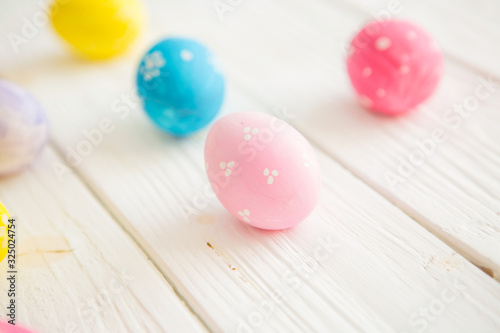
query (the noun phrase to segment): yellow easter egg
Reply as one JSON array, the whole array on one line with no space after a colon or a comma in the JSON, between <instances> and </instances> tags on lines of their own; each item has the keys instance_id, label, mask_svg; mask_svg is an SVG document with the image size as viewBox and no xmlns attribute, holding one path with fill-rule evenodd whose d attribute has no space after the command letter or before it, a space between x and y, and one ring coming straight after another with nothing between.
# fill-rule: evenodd
<instances>
[{"instance_id":1,"label":"yellow easter egg","mask_svg":"<svg viewBox=\"0 0 500 333\"><path fill-rule=\"evenodd\" d=\"M1 263L6 256L8 251L8 228L10 216L4 206L0 203L0 261Z\"/></svg>"},{"instance_id":2,"label":"yellow easter egg","mask_svg":"<svg viewBox=\"0 0 500 333\"><path fill-rule=\"evenodd\" d=\"M55 30L78 51L91 58L96 59L108 58L124 52L138 36L144 26L144 9L140 0L55 0L50 9L50 17Z\"/></svg>"}]
</instances>

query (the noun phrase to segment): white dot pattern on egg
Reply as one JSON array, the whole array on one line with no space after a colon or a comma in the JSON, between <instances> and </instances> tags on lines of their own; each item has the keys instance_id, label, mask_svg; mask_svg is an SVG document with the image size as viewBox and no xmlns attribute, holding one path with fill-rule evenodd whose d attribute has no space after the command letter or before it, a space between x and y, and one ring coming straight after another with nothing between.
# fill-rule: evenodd
<instances>
[{"instance_id":1,"label":"white dot pattern on egg","mask_svg":"<svg viewBox=\"0 0 500 333\"><path fill-rule=\"evenodd\" d=\"M351 51L347 59L347 66L350 79L359 97L360 104L367 108L389 115L399 114L413 108L429 97L436 87L441 77L442 56L431 37L423 30L410 22L393 20L377 22L371 22L360 31L353 40L350 46Z\"/></svg>"},{"instance_id":2,"label":"white dot pattern on egg","mask_svg":"<svg viewBox=\"0 0 500 333\"><path fill-rule=\"evenodd\" d=\"M315 152L306 139L292 127L283 121L263 113L239 112L224 116L214 124L208 134L205 147L205 160L208 165L207 173L212 187L221 203L238 219L257 228L275 230L289 228L301 222L311 213L317 202L320 190L321 173Z\"/></svg>"}]
</instances>

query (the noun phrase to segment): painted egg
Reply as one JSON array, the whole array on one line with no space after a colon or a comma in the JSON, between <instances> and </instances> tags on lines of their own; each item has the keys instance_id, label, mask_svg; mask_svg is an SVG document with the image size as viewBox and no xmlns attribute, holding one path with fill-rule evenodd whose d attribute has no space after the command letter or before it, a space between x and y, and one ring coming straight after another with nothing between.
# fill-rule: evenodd
<instances>
[{"instance_id":1,"label":"painted egg","mask_svg":"<svg viewBox=\"0 0 500 333\"><path fill-rule=\"evenodd\" d=\"M430 35L413 23L402 21L389 20L368 23L355 37L351 43L347 60L347 68L350 79L359 97L360 103L367 108L386 115L397 115L410 110L428 98L435 90L442 75L443 60L442 55Z\"/></svg>"},{"instance_id":2,"label":"painted egg","mask_svg":"<svg viewBox=\"0 0 500 333\"><path fill-rule=\"evenodd\" d=\"M1 263L6 256L8 251L8 229L9 221L10 217L5 207L0 203L0 261Z\"/></svg>"},{"instance_id":3,"label":"painted egg","mask_svg":"<svg viewBox=\"0 0 500 333\"><path fill-rule=\"evenodd\" d=\"M0 80L0 177L16 172L32 163L40 153L47 140L48 132L48 125L45 113L37 101L28 93L23 89L11 83L4 80Z\"/></svg>"},{"instance_id":4,"label":"painted egg","mask_svg":"<svg viewBox=\"0 0 500 333\"><path fill-rule=\"evenodd\" d=\"M18 326L17 322L16 325L8 324L10 323L0 321L0 333L34 333L22 327ZM9 319L8 316L7 319Z\"/></svg>"},{"instance_id":5,"label":"painted egg","mask_svg":"<svg viewBox=\"0 0 500 333\"><path fill-rule=\"evenodd\" d=\"M224 207L238 219L252 226L263 229L274 230L289 228L301 222L310 214L317 203L320 191L321 173L316 154L307 140L295 129L283 121L266 114L242 112L243 113L233 113L222 118L213 125L208 134L205 146L205 158L208 177L213 190Z\"/></svg>"},{"instance_id":6,"label":"painted egg","mask_svg":"<svg viewBox=\"0 0 500 333\"><path fill-rule=\"evenodd\" d=\"M144 24L144 10L141 1L137 0L55 0L50 9L50 17L55 30L71 45L82 54L94 59L108 58L124 52L138 36Z\"/></svg>"},{"instance_id":7,"label":"painted egg","mask_svg":"<svg viewBox=\"0 0 500 333\"><path fill-rule=\"evenodd\" d=\"M207 125L215 117L222 105L225 88L225 80L215 57L206 47L194 40L181 38L170 38L157 43L143 58L138 69L137 78L138 93L143 103L143 107L151 119L163 130L175 136L184 136L192 133Z\"/></svg>"}]
</instances>

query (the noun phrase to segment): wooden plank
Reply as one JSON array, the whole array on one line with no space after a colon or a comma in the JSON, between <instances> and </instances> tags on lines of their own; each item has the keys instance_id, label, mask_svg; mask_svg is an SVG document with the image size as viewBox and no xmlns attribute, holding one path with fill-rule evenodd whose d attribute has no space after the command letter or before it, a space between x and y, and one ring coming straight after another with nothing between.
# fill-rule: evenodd
<instances>
[{"instance_id":1,"label":"wooden plank","mask_svg":"<svg viewBox=\"0 0 500 333\"><path fill-rule=\"evenodd\" d=\"M34 166L19 175L2 179L0 183L0 197L12 216L16 218L17 270L16 291L17 323L28 325L40 332L178 332L182 331L205 332L204 328L146 257L107 213L83 184L72 175L67 175L63 182L59 181L52 169L52 163L61 161L52 149L48 148ZM0 264L2 275L0 282L0 317L6 319L6 306L10 299L7 294L8 284L6 279L7 259Z\"/></svg>"},{"instance_id":2,"label":"wooden plank","mask_svg":"<svg viewBox=\"0 0 500 333\"><path fill-rule=\"evenodd\" d=\"M499 329L500 286L437 239L329 158L321 154L324 183L323 197L315 213L304 223L293 229L281 232L264 232L243 225L230 216L212 196L204 173L203 146L206 130L186 140L177 140L157 131L137 106L118 110L114 107L117 100L124 106L124 98L132 90L131 68L134 61L124 60L107 65L105 72L101 66L68 62L52 66L48 59L40 59L24 82L43 102L51 115L54 143L62 153L76 149L86 138L82 132L97 128L105 117L114 124L113 132L102 135L102 141L74 168L154 261L212 330L245 332L256 331L410 331L430 327L434 330L466 330L474 327L493 332ZM224 110L263 109L234 90L229 95ZM440 309L428 320L419 312L429 308L432 304ZM448 305L440 298L453 290L458 294Z\"/></svg>"},{"instance_id":3,"label":"wooden plank","mask_svg":"<svg viewBox=\"0 0 500 333\"><path fill-rule=\"evenodd\" d=\"M287 4L290 17L283 18L283 24L271 20L271 9L250 13L242 12L238 22L243 26L257 15L262 14L261 21L266 22L275 29L262 25L261 30L245 34L244 29L232 28L233 40L227 35L228 43L258 35L263 39L254 49L234 55L242 62L258 55L259 45L274 44L276 52L270 53L266 64L241 66L238 81L245 82L245 89L268 105L286 105L297 117L291 121L323 149L345 166L415 218L427 228L495 278L500 279L500 244L499 157L499 132L494 124L498 121L497 107L500 103L497 79L462 67L453 60L459 58L458 51L444 48L453 56L447 58L445 78L435 97L418 112L395 120L374 117L364 111L355 103L345 71L342 57L325 58L329 54L334 55L342 44L314 43L310 41L326 41L329 33L339 24L349 27L341 18L347 14L339 8L326 3L310 3L306 5L296 2ZM422 144L432 138L433 132L442 130L446 136L446 142L436 144L425 158L422 166L411 166L407 177L399 175L400 159L409 160ZM301 13L290 39L283 38L285 23L295 13ZM471 102L475 98L480 104L471 112L466 110L463 115L451 110L455 104ZM258 80L260 74L271 71L274 80ZM476 98L478 85L489 95L485 98ZM280 57L287 53L289 63L296 63L294 67L284 64ZM313 14L317 30L308 29L308 24L313 18ZM389 180L393 174L404 179L395 181ZM317 61L304 62L314 54ZM346 42L350 38L342 32Z\"/></svg>"},{"instance_id":4,"label":"wooden plank","mask_svg":"<svg viewBox=\"0 0 500 333\"><path fill-rule=\"evenodd\" d=\"M90 64L74 61L57 47L57 42L46 34L27 46L33 48L44 46L44 53L35 58L23 53L25 69L13 66L8 74L30 87L46 105L51 116L55 144L61 152L76 148L86 138L81 132L97 128L103 118L110 118L115 126L75 169L134 238L143 246L161 270L213 330L236 331L403 331L469 331L474 329L492 333L499 330L499 285L435 238L411 219L326 156L320 157L325 181L321 204L310 219L292 230L269 233L246 227L229 216L206 189L202 152L205 131L187 140L175 140L158 132L137 108L117 112L113 105L123 106L132 86L132 79L138 54L132 54L112 63ZM310 14L309 20L298 25L297 29L310 33L318 32L312 23L318 9L283 5L283 9L291 8L289 14L278 12L279 4L254 1L237 7L226 24L220 22L210 3L197 7L198 2L184 2L175 6L160 2L150 3L151 8L166 15L152 18L153 36L183 31L209 42L223 59L234 84L257 95L256 84L263 84L274 101L256 104L239 93L230 92L225 110L288 108L289 119L300 119L291 94L324 94L314 86L302 86L299 92L289 88L300 81L323 78L324 72L333 74L331 67L339 65L323 57L314 43L326 43L332 55L336 55L338 44L329 42L330 37L318 33L316 39L300 39L304 44L304 53L289 53L291 40L297 36L282 29L297 26L297 14ZM303 67L298 59L314 59L322 67ZM353 20L341 10L335 17L336 24ZM329 27L329 22L318 20L319 27ZM277 44L277 35L287 41ZM329 94L337 90L328 84ZM365 114L356 109L360 118Z\"/></svg>"},{"instance_id":5,"label":"wooden plank","mask_svg":"<svg viewBox=\"0 0 500 333\"><path fill-rule=\"evenodd\" d=\"M182 17L192 17L187 21L171 17L168 21L174 32L183 31L206 41L218 50L234 84L263 102L269 112L281 112L285 109L294 116L288 120L339 162L399 206L447 243L495 278L500 280L500 248L499 160L498 131L495 124L498 120L497 109L500 102L498 95L498 80L483 73L462 67L463 60L456 49L443 45L446 54L445 77L434 97L417 112L398 119L378 118L366 113L355 101L345 69L343 50L355 31L369 16L342 3L289 1L269 3L254 1L237 7L225 16L226 20L221 23L212 8L202 6L195 11L186 5ZM393 188L387 179L392 173L397 175L401 159L407 159L419 148L418 144L431 138L433 130L444 130L447 137L446 142L440 143L420 167L416 168ZM451 110L456 103L463 103L473 98L480 84L489 94L472 113L463 115ZM451 37L452 29L440 29L436 22L426 27L439 32L437 40L461 38L461 33ZM473 24L467 25L467 29L477 29L478 41L487 35L481 25ZM411 12L414 20L428 22L422 10ZM155 32L161 32L165 22L155 22ZM488 64L493 62L478 58L470 66L477 66L479 62ZM495 57L499 52L490 52L488 57ZM201 30L192 21L204 26ZM491 74L498 67L491 66Z\"/></svg>"}]
</instances>

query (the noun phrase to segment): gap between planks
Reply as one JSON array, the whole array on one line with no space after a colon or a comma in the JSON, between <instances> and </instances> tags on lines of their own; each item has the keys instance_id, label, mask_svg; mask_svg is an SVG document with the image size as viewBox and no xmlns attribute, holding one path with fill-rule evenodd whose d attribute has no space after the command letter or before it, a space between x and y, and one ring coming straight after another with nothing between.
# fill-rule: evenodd
<instances>
[{"instance_id":1,"label":"gap between planks","mask_svg":"<svg viewBox=\"0 0 500 333\"><path fill-rule=\"evenodd\" d=\"M136 244L138 248L145 256L148 260L163 277L170 286L177 297L186 307L206 330L210 332L215 332L216 323L207 323L180 292L177 287L168 276L168 272L166 272L158 265L158 261L162 261L156 255L157 252L152 249L145 246L148 242L138 233L132 233L131 230L135 230L125 217L121 214L111 202L97 192L87 178L80 172L78 168L72 168L72 173L93 196L98 203L110 216L115 222L129 237L132 242ZM62 161L66 161L66 158L57 145L53 143L52 138L49 138L49 146Z\"/></svg>"},{"instance_id":2,"label":"gap between planks","mask_svg":"<svg viewBox=\"0 0 500 333\"><path fill-rule=\"evenodd\" d=\"M315 140L305 133L301 132L316 150L320 151L350 173L357 179L365 184L393 205L405 213L408 217L427 230L435 237L442 242L458 253L471 263L496 281L500 283L500 276L496 277L491 268L478 265L476 265L471 257L467 252L457 248L453 243L445 238L440 237L438 232L437 232L432 228L428 228L425 223L421 223L418 218L413 216L411 209L403 201L399 201L395 198L391 199L387 192L382 188L379 189L377 185L372 182L368 176L364 177L361 173L354 168L350 168L343 160L335 156L321 145ZM272 107L268 103L246 88L236 80L234 80L233 85L238 87L242 92L263 106L267 110L272 110Z\"/></svg>"}]
</instances>

